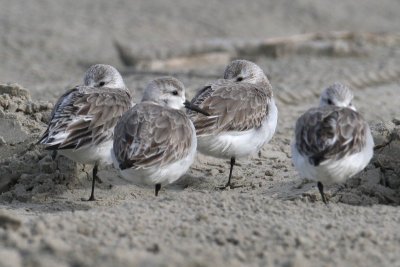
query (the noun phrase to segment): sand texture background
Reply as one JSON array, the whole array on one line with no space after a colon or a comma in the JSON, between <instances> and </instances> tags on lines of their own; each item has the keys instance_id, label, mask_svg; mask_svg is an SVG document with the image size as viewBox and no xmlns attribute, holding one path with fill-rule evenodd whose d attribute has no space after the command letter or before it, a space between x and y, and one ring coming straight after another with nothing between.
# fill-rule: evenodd
<instances>
[{"instance_id":1,"label":"sand texture background","mask_svg":"<svg viewBox=\"0 0 400 267\"><path fill-rule=\"evenodd\" d=\"M400 2L396 0L319 1L313 0L285 1L200 1L190 0L168 1L104 1L35 0L23 2L0 0L0 266L400 266L400 83ZM56 158L36 144L48 121L55 100L68 88L80 83L87 67L95 63L111 64L121 71L128 87L139 101L145 86L150 80L161 75L174 75L184 83L190 98L203 84L222 76L225 65L234 58L246 58L259 64L270 78L279 110L278 129L271 142L265 145L259 154L247 159L239 159L233 177L234 189L222 191L215 188L227 181L229 162L199 155L188 173L175 184L163 189L155 199L153 188L143 188L123 183L111 167L103 167L99 174L102 181L96 188L97 202L81 201L90 195L91 167L78 164L61 157ZM319 91L336 81L347 83L355 92L354 104L371 125L376 144L391 143L376 151L374 158L365 170L344 184L328 188L329 206L323 204L314 183L300 178L291 164L290 146L295 120L310 107L317 105Z\"/></svg>"}]
</instances>

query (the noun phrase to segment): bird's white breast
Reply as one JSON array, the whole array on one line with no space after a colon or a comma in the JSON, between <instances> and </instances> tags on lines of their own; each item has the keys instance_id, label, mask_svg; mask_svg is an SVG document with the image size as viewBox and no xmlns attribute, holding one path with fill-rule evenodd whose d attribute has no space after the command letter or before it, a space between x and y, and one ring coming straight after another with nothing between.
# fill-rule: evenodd
<instances>
[{"instance_id":1,"label":"bird's white breast","mask_svg":"<svg viewBox=\"0 0 400 267\"><path fill-rule=\"evenodd\" d=\"M189 168L193 163L195 156L197 147L197 143L194 126L190 120L190 125L192 129L192 137L191 146L188 148L189 152L187 156L181 159L169 164L165 165L161 167L157 166L154 166L146 168L139 168L135 169L129 168L122 170L120 172L124 180L134 184L141 185L151 185L160 184L164 185L172 183L179 179L182 175L186 173ZM115 168L119 169L119 163L116 158L113 149L111 153L113 162Z\"/></svg>"},{"instance_id":2,"label":"bird's white breast","mask_svg":"<svg viewBox=\"0 0 400 267\"><path fill-rule=\"evenodd\" d=\"M322 182L325 185L336 183L340 183L353 176L362 170L367 166L373 155L373 149L374 143L369 127L366 133L366 144L360 152L348 155L338 160L330 159L322 162L317 166L310 165L308 158L300 154L293 142L292 146L292 159L295 167L302 177Z\"/></svg>"},{"instance_id":3,"label":"bird's white breast","mask_svg":"<svg viewBox=\"0 0 400 267\"><path fill-rule=\"evenodd\" d=\"M235 157L239 158L248 156L257 152L261 149L264 144L270 141L275 132L277 124L278 112L277 108L273 99L271 100L269 113L265 120L262 123L261 127L252 129L245 131L236 131L224 132L217 135L198 136L198 149L201 153L215 157L222 158L228 158Z\"/></svg>"},{"instance_id":4,"label":"bird's white breast","mask_svg":"<svg viewBox=\"0 0 400 267\"><path fill-rule=\"evenodd\" d=\"M58 153L69 158L70 159L83 164L93 164L99 162L107 164L111 164L112 162L110 151L112 147L113 141L109 140L98 145L97 146L93 145L87 146L77 149L68 149L58 150Z\"/></svg>"}]
</instances>

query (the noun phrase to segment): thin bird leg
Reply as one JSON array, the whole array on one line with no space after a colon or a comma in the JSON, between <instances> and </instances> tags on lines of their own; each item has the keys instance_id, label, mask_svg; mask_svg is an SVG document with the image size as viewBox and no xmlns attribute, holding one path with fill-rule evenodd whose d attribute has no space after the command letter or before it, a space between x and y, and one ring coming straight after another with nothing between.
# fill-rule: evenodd
<instances>
[{"instance_id":1,"label":"thin bird leg","mask_svg":"<svg viewBox=\"0 0 400 267\"><path fill-rule=\"evenodd\" d=\"M318 182L317 185L322 198L322 202L323 200L324 204L328 204L328 203L326 199L325 194L323 190L323 184L320 182Z\"/></svg>"},{"instance_id":2,"label":"thin bird leg","mask_svg":"<svg viewBox=\"0 0 400 267\"><path fill-rule=\"evenodd\" d=\"M53 150L51 154L52 160L54 161L56 159L57 155L57 150Z\"/></svg>"},{"instance_id":3,"label":"thin bird leg","mask_svg":"<svg viewBox=\"0 0 400 267\"><path fill-rule=\"evenodd\" d=\"M231 157L230 165L230 169L229 178L227 184L224 186L219 188L222 190L226 189L227 187L231 187L231 179L232 175L233 167L235 164L235 157Z\"/></svg>"},{"instance_id":4,"label":"thin bird leg","mask_svg":"<svg viewBox=\"0 0 400 267\"><path fill-rule=\"evenodd\" d=\"M395 137L394 139L393 134L391 134L386 142L382 143L383 144L376 145L374 146L374 150L379 150L385 148L387 146L389 146L390 149L390 145L393 140L394 142Z\"/></svg>"},{"instance_id":5,"label":"thin bird leg","mask_svg":"<svg viewBox=\"0 0 400 267\"><path fill-rule=\"evenodd\" d=\"M155 196L157 197L158 196L158 192L159 192L161 188L161 183L160 185L159 183L155 185Z\"/></svg>"},{"instance_id":6,"label":"thin bird leg","mask_svg":"<svg viewBox=\"0 0 400 267\"><path fill-rule=\"evenodd\" d=\"M59 163L58 158L56 161L57 155L58 155L57 150L53 150L51 154L52 160L56 162L56 170L59 170Z\"/></svg>"},{"instance_id":7,"label":"thin bird leg","mask_svg":"<svg viewBox=\"0 0 400 267\"><path fill-rule=\"evenodd\" d=\"M95 183L96 179L98 179L97 173L98 171L98 166L97 162L94 166L92 174L93 178L92 176L92 187L91 194L88 200L89 201L95 201L94 192L95 187Z\"/></svg>"}]
</instances>

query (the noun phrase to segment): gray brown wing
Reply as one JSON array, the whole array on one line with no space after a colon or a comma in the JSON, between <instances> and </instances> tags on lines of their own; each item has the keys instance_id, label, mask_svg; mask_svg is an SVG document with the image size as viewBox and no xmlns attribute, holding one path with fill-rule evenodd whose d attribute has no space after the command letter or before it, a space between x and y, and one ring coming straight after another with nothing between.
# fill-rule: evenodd
<instances>
[{"instance_id":1,"label":"gray brown wing","mask_svg":"<svg viewBox=\"0 0 400 267\"><path fill-rule=\"evenodd\" d=\"M181 159L187 156L192 145L192 140L194 132L190 121L185 114L181 111L163 108L157 105L148 103L142 103L137 105L127 112L119 121L115 129L115 136L113 146L115 156L119 164L120 169L133 168L144 168L156 166L163 166Z\"/></svg>"},{"instance_id":2,"label":"gray brown wing","mask_svg":"<svg viewBox=\"0 0 400 267\"><path fill-rule=\"evenodd\" d=\"M220 80L216 83L208 86L199 91L197 95L192 100L191 102L212 115L208 117L201 114L191 112L189 113L196 129L197 135L217 134L226 131L243 131L260 127L262 123L268 115L269 106L272 94L268 87L267 90L256 85L245 83L238 83Z\"/></svg>"},{"instance_id":3,"label":"gray brown wing","mask_svg":"<svg viewBox=\"0 0 400 267\"><path fill-rule=\"evenodd\" d=\"M329 159L340 159L347 155L359 152L365 146L366 140L366 133L368 126L362 117L356 112L347 108L328 107L324 108L317 108L311 109L299 118L296 124L295 134L296 142L296 147L300 153L308 158L311 164L317 166L322 162Z\"/></svg>"},{"instance_id":4,"label":"gray brown wing","mask_svg":"<svg viewBox=\"0 0 400 267\"><path fill-rule=\"evenodd\" d=\"M57 102L52 113L52 117L50 121L47 129L38 143L45 144L47 149L77 149L85 146L94 144L96 145L111 139L113 135L113 130L118 120L131 106L131 97L127 91L114 89L104 88L100 89L83 86L77 86L64 94Z\"/></svg>"}]
</instances>

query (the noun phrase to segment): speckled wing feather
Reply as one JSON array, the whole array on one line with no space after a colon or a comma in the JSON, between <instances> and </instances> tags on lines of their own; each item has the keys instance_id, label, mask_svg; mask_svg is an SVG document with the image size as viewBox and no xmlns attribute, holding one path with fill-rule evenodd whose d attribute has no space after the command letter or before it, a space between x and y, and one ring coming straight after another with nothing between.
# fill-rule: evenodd
<instances>
[{"instance_id":1,"label":"speckled wing feather","mask_svg":"<svg viewBox=\"0 0 400 267\"><path fill-rule=\"evenodd\" d=\"M233 82L226 80L220 80L207 86L198 92L192 100L191 102L212 115L208 117L194 112L189 112L190 117L194 124L198 136L204 135L215 134L227 131L245 131L251 129L260 127L262 123L268 115L269 105L272 95L272 91L269 85L257 85L241 82Z\"/></svg>"},{"instance_id":2,"label":"speckled wing feather","mask_svg":"<svg viewBox=\"0 0 400 267\"><path fill-rule=\"evenodd\" d=\"M326 107L322 108L314 108L309 110L297 120L295 132L296 134L296 147L301 155L308 157L310 164L317 166L322 162L326 160L332 159L336 160L355 153L360 152L366 143L366 133L368 126L362 117L356 112L348 108L332 107Z\"/></svg>"},{"instance_id":3,"label":"speckled wing feather","mask_svg":"<svg viewBox=\"0 0 400 267\"><path fill-rule=\"evenodd\" d=\"M120 169L133 168L142 168L158 166L160 167L181 159L187 156L190 151L194 132L190 121L184 112L164 107L148 102L144 102L137 105L127 112L119 121L115 129L115 135L113 147L115 156L119 164Z\"/></svg>"},{"instance_id":4,"label":"speckled wing feather","mask_svg":"<svg viewBox=\"0 0 400 267\"><path fill-rule=\"evenodd\" d=\"M57 102L52 112L52 116L47 129L38 143L46 144L46 149L78 149L87 146L96 145L113 138L113 130L118 120L131 106L131 96L127 91L123 90L104 88L99 89L85 86L77 86L64 94Z\"/></svg>"}]
</instances>

